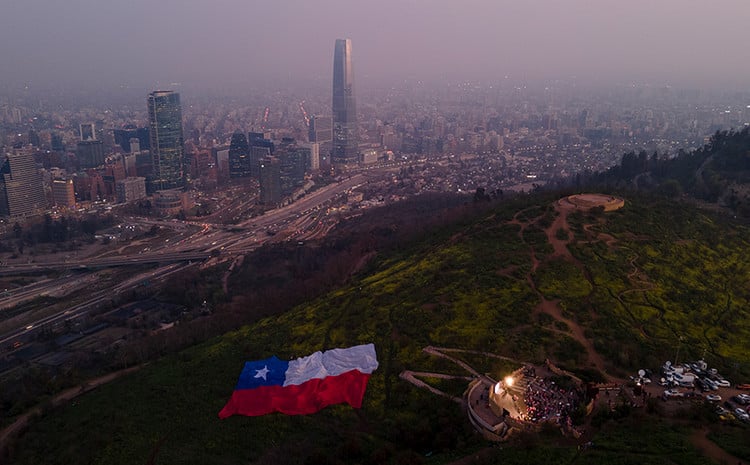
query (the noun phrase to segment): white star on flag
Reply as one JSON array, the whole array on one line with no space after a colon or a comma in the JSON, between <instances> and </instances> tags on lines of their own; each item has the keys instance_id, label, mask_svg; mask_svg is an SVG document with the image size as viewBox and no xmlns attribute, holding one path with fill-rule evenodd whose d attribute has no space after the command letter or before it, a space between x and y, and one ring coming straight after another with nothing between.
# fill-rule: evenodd
<instances>
[{"instance_id":1,"label":"white star on flag","mask_svg":"<svg viewBox=\"0 0 750 465\"><path fill-rule=\"evenodd\" d=\"M254 378L262 378L267 381L267 375L271 370L268 369L266 364L263 369L258 370L254 370L256 371Z\"/></svg>"}]
</instances>

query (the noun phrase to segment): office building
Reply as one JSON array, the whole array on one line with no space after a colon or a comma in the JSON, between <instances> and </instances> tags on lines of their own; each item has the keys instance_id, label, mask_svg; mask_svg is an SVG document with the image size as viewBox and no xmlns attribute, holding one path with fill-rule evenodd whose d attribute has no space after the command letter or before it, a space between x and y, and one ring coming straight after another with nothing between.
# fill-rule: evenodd
<instances>
[{"instance_id":1,"label":"office building","mask_svg":"<svg viewBox=\"0 0 750 465\"><path fill-rule=\"evenodd\" d=\"M280 181L282 194L285 195L291 194L294 190L304 184L305 169L307 158L309 154L309 149L293 146L291 146L279 152L277 157L280 162Z\"/></svg>"},{"instance_id":2,"label":"office building","mask_svg":"<svg viewBox=\"0 0 750 465\"><path fill-rule=\"evenodd\" d=\"M94 123L81 123L79 127L80 140L82 141L97 140L96 136L95 125Z\"/></svg>"},{"instance_id":3,"label":"office building","mask_svg":"<svg viewBox=\"0 0 750 465\"><path fill-rule=\"evenodd\" d=\"M306 146L309 150L308 163L307 167L307 171L318 171L320 168L320 143L310 143Z\"/></svg>"},{"instance_id":4,"label":"office building","mask_svg":"<svg viewBox=\"0 0 750 465\"><path fill-rule=\"evenodd\" d=\"M0 165L0 215L13 217L28 216L40 213L46 209L46 201L42 178L31 154L27 153L14 153L7 155Z\"/></svg>"},{"instance_id":5,"label":"office building","mask_svg":"<svg viewBox=\"0 0 750 465\"><path fill-rule=\"evenodd\" d=\"M171 91L156 91L149 94L148 99L149 132L150 136L150 148L152 159L152 170L151 189L155 191L180 187L184 186L183 165L183 134L180 97L178 93Z\"/></svg>"},{"instance_id":6,"label":"office building","mask_svg":"<svg viewBox=\"0 0 750 465\"><path fill-rule=\"evenodd\" d=\"M89 139L80 141L77 144L76 153L76 157L79 163L81 169L94 168L100 166L104 163L104 147L102 141Z\"/></svg>"},{"instance_id":7,"label":"office building","mask_svg":"<svg viewBox=\"0 0 750 465\"><path fill-rule=\"evenodd\" d=\"M309 142L323 143L332 141L332 131L333 125L331 116L313 115L310 119L308 130L308 136Z\"/></svg>"},{"instance_id":8,"label":"office building","mask_svg":"<svg viewBox=\"0 0 750 465\"><path fill-rule=\"evenodd\" d=\"M41 140L38 132L33 129L29 130L27 138L28 138L28 143L33 146L36 147L40 147L41 145Z\"/></svg>"},{"instance_id":9,"label":"office building","mask_svg":"<svg viewBox=\"0 0 750 465\"><path fill-rule=\"evenodd\" d=\"M260 203L269 206L276 206L281 200L282 196L280 172L280 160L275 157L269 156L260 160L259 166L260 174Z\"/></svg>"},{"instance_id":10,"label":"office building","mask_svg":"<svg viewBox=\"0 0 750 465\"><path fill-rule=\"evenodd\" d=\"M252 175L250 149L246 136L240 132L235 132L231 138L229 152L229 174L231 178L249 177Z\"/></svg>"},{"instance_id":11,"label":"office building","mask_svg":"<svg viewBox=\"0 0 750 465\"><path fill-rule=\"evenodd\" d=\"M144 177L130 177L117 181L116 186L116 198L118 203L127 203L142 199L146 197L146 186Z\"/></svg>"},{"instance_id":12,"label":"office building","mask_svg":"<svg viewBox=\"0 0 750 465\"><path fill-rule=\"evenodd\" d=\"M62 136L63 135L53 132L50 136L51 143L50 141L52 151L61 152L65 152L65 147Z\"/></svg>"},{"instance_id":13,"label":"office building","mask_svg":"<svg viewBox=\"0 0 750 465\"><path fill-rule=\"evenodd\" d=\"M187 192L184 192L178 189L156 191L153 196L153 206L156 214L162 216L173 216L189 209L193 207Z\"/></svg>"},{"instance_id":14,"label":"office building","mask_svg":"<svg viewBox=\"0 0 750 465\"><path fill-rule=\"evenodd\" d=\"M221 147L216 147L212 148L212 153L214 157L216 162L217 172L217 181L224 181L229 178L229 149L225 146Z\"/></svg>"},{"instance_id":15,"label":"office building","mask_svg":"<svg viewBox=\"0 0 750 465\"><path fill-rule=\"evenodd\" d=\"M332 99L333 121L333 133L331 163L336 167L344 167L357 165L358 159L358 132L355 101L351 43L351 39L338 39L335 44L333 74L333 92Z\"/></svg>"},{"instance_id":16,"label":"office building","mask_svg":"<svg viewBox=\"0 0 750 465\"><path fill-rule=\"evenodd\" d=\"M75 208L75 193L73 179L62 180L64 179L56 179L52 181L52 198L54 205L60 207L71 208Z\"/></svg>"},{"instance_id":17,"label":"office building","mask_svg":"<svg viewBox=\"0 0 750 465\"><path fill-rule=\"evenodd\" d=\"M138 128L130 124L123 129L113 129L114 143L122 148L123 151L130 153L134 153L143 150L150 150L149 129L147 128ZM133 139L138 139L138 147L132 146Z\"/></svg>"},{"instance_id":18,"label":"office building","mask_svg":"<svg viewBox=\"0 0 750 465\"><path fill-rule=\"evenodd\" d=\"M250 148L250 165L251 177L259 180L260 174L260 160L265 157L273 155L275 151L275 144L270 139L270 134L266 133L251 132L247 134Z\"/></svg>"}]
</instances>

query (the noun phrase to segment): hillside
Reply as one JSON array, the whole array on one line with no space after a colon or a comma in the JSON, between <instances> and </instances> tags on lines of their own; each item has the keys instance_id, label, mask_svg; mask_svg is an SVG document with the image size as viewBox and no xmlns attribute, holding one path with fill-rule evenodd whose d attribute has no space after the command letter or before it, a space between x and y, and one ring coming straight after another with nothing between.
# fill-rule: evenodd
<instances>
[{"instance_id":1,"label":"hillside","mask_svg":"<svg viewBox=\"0 0 750 465\"><path fill-rule=\"evenodd\" d=\"M428 356L421 350L428 345L480 350L538 363L548 358L588 379L622 379L641 367L656 368L665 360L704 358L736 383L750 380L748 283L750 276L748 229L680 203L642 197L626 199L625 208L612 213L583 213L555 207L558 196L542 194L499 203L474 218L454 222L422 240L370 262L348 285L308 303L155 362L126 377L103 386L35 422L13 449L12 463L375 463L444 463L477 452L478 461L513 463L708 463L690 443L691 424L674 424L653 413L627 411L616 422L603 412L591 439L600 446L584 453L551 430L540 437L521 435L511 448L491 449L474 433L459 406L402 381L398 375L404 369L461 374L455 365ZM276 355L283 359L364 342L375 342L381 366L372 377L361 411L337 405L312 416L217 419L217 414L230 395L244 361ZM729 431L713 426L717 441L741 443L749 434L745 427ZM478 356L470 361L497 378L507 372L508 366ZM436 379L430 382L459 396L464 387ZM701 417L698 410L684 417Z\"/></svg>"},{"instance_id":2,"label":"hillside","mask_svg":"<svg viewBox=\"0 0 750 465\"><path fill-rule=\"evenodd\" d=\"M736 215L750 218L750 128L746 127L737 131L717 131L706 145L698 150L687 152L680 150L674 157L666 157L662 154L641 152L637 154L633 152L624 154L620 164L603 173L597 174L589 178L578 176L577 185L586 184L602 185L620 189L627 188L656 193L670 197L685 195L729 209Z\"/></svg>"}]
</instances>

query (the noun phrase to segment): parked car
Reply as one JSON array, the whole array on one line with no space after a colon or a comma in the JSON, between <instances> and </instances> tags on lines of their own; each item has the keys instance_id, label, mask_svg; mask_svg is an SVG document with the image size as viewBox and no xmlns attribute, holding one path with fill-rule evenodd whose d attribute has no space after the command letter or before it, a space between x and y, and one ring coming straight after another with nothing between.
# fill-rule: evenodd
<instances>
[{"instance_id":1,"label":"parked car","mask_svg":"<svg viewBox=\"0 0 750 465\"><path fill-rule=\"evenodd\" d=\"M719 379L715 381L715 384L719 387L723 387L727 388L731 386L730 382L728 380L724 379Z\"/></svg>"},{"instance_id":2,"label":"parked car","mask_svg":"<svg viewBox=\"0 0 750 465\"><path fill-rule=\"evenodd\" d=\"M720 402L722 398L721 397L720 395L714 394L709 394L707 395L706 395L705 399L710 402Z\"/></svg>"},{"instance_id":3,"label":"parked car","mask_svg":"<svg viewBox=\"0 0 750 465\"><path fill-rule=\"evenodd\" d=\"M750 415L742 409L737 407L734 411L734 413L735 417L745 422L750 421Z\"/></svg>"},{"instance_id":4,"label":"parked car","mask_svg":"<svg viewBox=\"0 0 750 465\"><path fill-rule=\"evenodd\" d=\"M664 391L663 395L665 398L669 398L682 397L685 395L683 393L675 389L669 389Z\"/></svg>"}]
</instances>

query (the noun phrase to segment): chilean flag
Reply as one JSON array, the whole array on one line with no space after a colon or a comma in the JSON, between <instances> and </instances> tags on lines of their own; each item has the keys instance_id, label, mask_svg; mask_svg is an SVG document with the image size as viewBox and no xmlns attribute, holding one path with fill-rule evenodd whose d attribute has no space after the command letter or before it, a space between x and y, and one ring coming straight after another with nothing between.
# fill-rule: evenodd
<instances>
[{"instance_id":1,"label":"chilean flag","mask_svg":"<svg viewBox=\"0 0 750 465\"><path fill-rule=\"evenodd\" d=\"M293 415L308 414L316 412L329 405L340 403L347 403L355 408L360 408L370 375L378 366L374 344L366 344L343 349L339 348L322 352L318 351L311 355L286 362L274 356L264 360L246 362L230 400L219 413L219 418L223 419L233 415L257 416L275 412Z\"/></svg>"}]
</instances>

